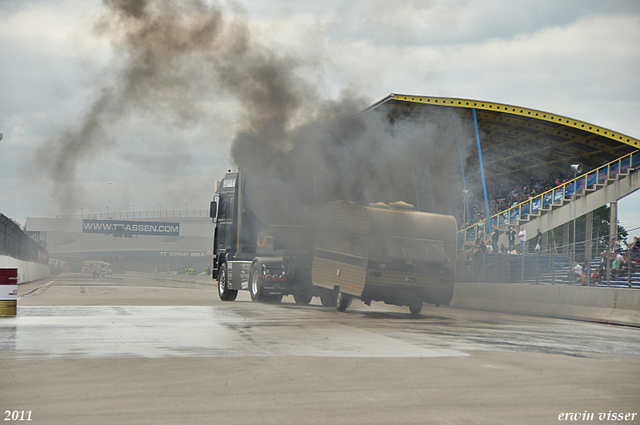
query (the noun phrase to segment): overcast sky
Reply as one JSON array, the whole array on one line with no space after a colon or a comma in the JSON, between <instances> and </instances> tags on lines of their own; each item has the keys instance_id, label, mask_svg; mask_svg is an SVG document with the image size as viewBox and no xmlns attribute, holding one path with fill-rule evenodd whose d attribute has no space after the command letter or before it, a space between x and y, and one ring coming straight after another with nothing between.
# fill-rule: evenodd
<instances>
[{"instance_id":1,"label":"overcast sky","mask_svg":"<svg viewBox=\"0 0 640 425\"><path fill-rule=\"evenodd\" d=\"M313 89L314 98L305 101L319 103L351 95L372 104L391 93L457 97L499 102L539 109L596 124L636 138L640 137L640 1L580 0L482 1L466 0L245 0L206 4L219 8L228 32L235 26L247 26L252 42L295 62L299 80ZM150 97L144 106L123 103L119 111L112 103L90 150L84 148L80 129L107 94L113 92L131 54L113 29L99 30L115 0L0 0L0 133L0 212L23 223L27 217L47 217L68 214L163 210L206 209L213 195L214 185L232 165L229 146L244 114L233 94L217 88L213 75L208 85L207 68L191 63L183 69L192 81L184 85L190 105L171 103L174 94ZM57 146L72 134L78 136L79 143L67 146L74 162L61 171L64 177L58 180L45 160L47 151L61 155ZM640 192L619 202L619 220L627 229L640 228Z\"/></svg>"}]
</instances>

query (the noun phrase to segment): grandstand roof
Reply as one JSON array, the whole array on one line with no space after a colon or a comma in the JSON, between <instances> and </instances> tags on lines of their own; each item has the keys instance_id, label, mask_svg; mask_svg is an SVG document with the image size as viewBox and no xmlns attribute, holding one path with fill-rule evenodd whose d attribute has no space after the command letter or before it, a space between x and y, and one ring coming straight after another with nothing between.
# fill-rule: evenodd
<instances>
[{"instance_id":1,"label":"grandstand roof","mask_svg":"<svg viewBox=\"0 0 640 425\"><path fill-rule=\"evenodd\" d=\"M473 127L473 111L476 111L484 169L488 180L505 177L532 177L558 173L570 173L569 164L582 163L588 171L640 148L640 140L603 127L557 114L528 108L487 101L442 97L392 94L365 110L386 113L391 121L421 117L426 117L441 128L441 134L448 130L454 133L457 122L462 122L465 128ZM479 165L478 155L469 155L466 166L472 168Z\"/></svg>"}]
</instances>

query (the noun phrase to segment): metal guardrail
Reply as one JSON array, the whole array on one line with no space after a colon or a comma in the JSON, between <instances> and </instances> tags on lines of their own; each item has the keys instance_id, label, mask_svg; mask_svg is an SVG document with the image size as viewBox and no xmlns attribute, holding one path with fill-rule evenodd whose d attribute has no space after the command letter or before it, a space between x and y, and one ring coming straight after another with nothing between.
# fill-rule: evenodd
<instances>
[{"instance_id":1,"label":"metal guardrail","mask_svg":"<svg viewBox=\"0 0 640 425\"><path fill-rule=\"evenodd\" d=\"M636 151L575 178L526 201L494 215L490 217L490 223L485 219L459 231L459 243L473 242L482 229L488 234L493 225L500 227L513 223L517 224L519 220L531 214L541 210L582 190L594 188L608 179L613 178L629 169L640 167L640 151Z\"/></svg>"},{"instance_id":2,"label":"metal guardrail","mask_svg":"<svg viewBox=\"0 0 640 425\"><path fill-rule=\"evenodd\" d=\"M25 234L16 223L2 214L0 214L0 255L11 257L22 261L39 262L46 262L46 251L40 245Z\"/></svg>"},{"instance_id":3,"label":"metal guardrail","mask_svg":"<svg viewBox=\"0 0 640 425\"><path fill-rule=\"evenodd\" d=\"M56 215L56 219L97 219L101 220L116 219L143 219L166 218L209 218L209 210L167 210L165 211L149 211L127 212L100 213L82 214Z\"/></svg>"}]
</instances>

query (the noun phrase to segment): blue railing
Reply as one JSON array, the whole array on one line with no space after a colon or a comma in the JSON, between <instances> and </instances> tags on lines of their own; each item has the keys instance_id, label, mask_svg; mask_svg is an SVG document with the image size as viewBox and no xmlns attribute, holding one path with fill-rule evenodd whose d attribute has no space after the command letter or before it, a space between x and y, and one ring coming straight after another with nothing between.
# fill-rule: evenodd
<instances>
[{"instance_id":1,"label":"blue railing","mask_svg":"<svg viewBox=\"0 0 640 425\"><path fill-rule=\"evenodd\" d=\"M473 242L482 229L488 234L493 225L502 226L514 223L532 213L570 196L579 191L590 188L631 168L640 167L640 151L636 151L575 178L526 201L492 216L489 225L486 219L459 231L459 243Z\"/></svg>"}]
</instances>

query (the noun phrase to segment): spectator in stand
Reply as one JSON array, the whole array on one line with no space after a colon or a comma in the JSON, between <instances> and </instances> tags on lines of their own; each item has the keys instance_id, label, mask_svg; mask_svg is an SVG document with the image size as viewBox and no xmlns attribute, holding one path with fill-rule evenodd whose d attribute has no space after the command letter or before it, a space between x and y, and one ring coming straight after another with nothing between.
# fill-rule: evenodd
<instances>
[{"instance_id":1,"label":"spectator in stand","mask_svg":"<svg viewBox=\"0 0 640 425\"><path fill-rule=\"evenodd\" d=\"M578 262L574 262L574 264L572 268L572 276L570 276L570 282L574 282L580 279L582 275L582 268Z\"/></svg>"},{"instance_id":2,"label":"spectator in stand","mask_svg":"<svg viewBox=\"0 0 640 425\"><path fill-rule=\"evenodd\" d=\"M521 252L524 256L526 253L526 244L527 238L526 231L523 226L520 226L520 231L518 235L520 240L521 248Z\"/></svg>"},{"instance_id":3,"label":"spectator in stand","mask_svg":"<svg viewBox=\"0 0 640 425\"><path fill-rule=\"evenodd\" d=\"M509 254L510 253L515 250L515 245L516 233L513 227L514 226L509 226L509 230L507 232L509 245L508 250Z\"/></svg>"},{"instance_id":4,"label":"spectator in stand","mask_svg":"<svg viewBox=\"0 0 640 425\"><path fill-rule=\"evenodd\" d=\"M611 274L613 277L617 277L620 271L620 260L616 254L612 252L611 257L611 262L612 260L611 267Z\"/></svg>"},{"instance_id":5,"label":"spectator in stand","mask_svg":"<svg viewBox=\"0 0 640 425\"><path fill-rule=\"evenodd\" d=\"M542 234L539 228L538 227L537 232L535 239L536 244L535 246L535 250L538 254L541 252L542 240L543 235Z\"/></svg>"},{"instance_id":6,"label":"spectator in stand","mask_svg":"<svg viewBox=\"0 0 640 425\"><path fill-rule=\"evenodd\" d=\"M640 259L640 238L636 237L634 237L634 243L628 248L630 248L631 254L630 260L633 261Z\"/></svg>"},{"instance_id":7,"label":"spectator in stand","mask_svg":"<svg viewBox=\"0 0 640 425\"><path fill-rule=\"evenodd\" d=\"M476 254L480 255L481 253L482 255L487 253L487 248L485 244L481 239L477 239L476 242Z\"/></svg>"},{"instance_id":8,"label":"spectator in stand","mask_svg":"<svg viewBox=\"0 0 640 425\"><path fill-rule=\"evenodd\" d=\"M486 241L486 250L488 254L493 254L494 252L492 243L490 241Z\"/></svg>"},{"instance_id":9,"label":"spectator in stand","mask_svg":"<svg viewBox=\"0 0 640 425\"><path fill-rule=\"evenodd\" d=\"M498 241L500 233L499 229L496 225L492 225L493 230L491 234L492 242L493 252L497 254L498 252Z\"/></svg>"},{"instance_id":10,"label":"spectator in stand","mask_svg":"<svg viewBox=\"0 0 640 425\"><path fill-rule=\"evenodd\" d=\"M620 261L620 265L619 272L620 275L626 275L628 271L629 265L629 257L628 252L625 252Z\"/></svg>"},{"instance_id":11,"label":"spectator in stand","mask_svg":"<svg viewBox=\"0 0 640 425\"><path fill-rule=\"evenodd\" d=\"M610 245L610 248L611 252L617 253L620 252L621 248L619 242L615 239L617 238L612 238Z\"/></svg>"}]
</instances>

